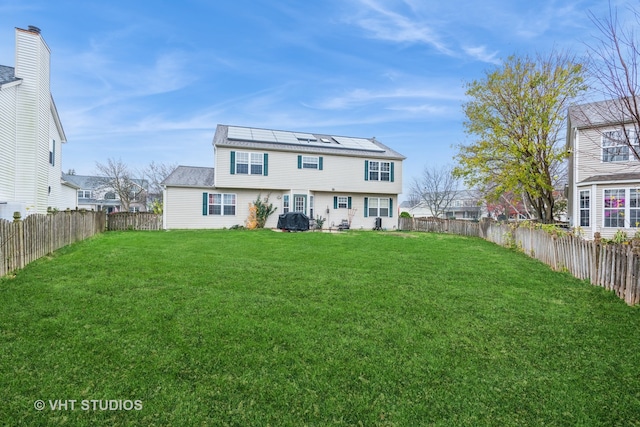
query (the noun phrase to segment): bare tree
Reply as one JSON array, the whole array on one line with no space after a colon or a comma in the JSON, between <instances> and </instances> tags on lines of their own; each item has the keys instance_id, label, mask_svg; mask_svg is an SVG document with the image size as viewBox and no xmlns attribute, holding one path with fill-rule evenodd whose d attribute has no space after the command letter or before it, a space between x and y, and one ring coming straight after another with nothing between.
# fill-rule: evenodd
<instances>
[{"instance_id":1,"label":"bare tree","mask_svg":"<svg viewBox=\"0 0 640 427\"><path fill-rule=\"evenodd\" d=\"M148 182L148 201L155 213L159 213L162 211L163 201L163 189L161 183L165 179L176 169L177 164L173 163L168 164L152 162L141 171L140 176Z\"/></svg>"},{"instance_id":2,"label":"bare tree","mask_svg":"<svg viewBox=\"0 0 640 427\"><path fill-rule=\"evenodd\" d=\"M640 11L629 6L630 15L632 18L630 23L620 22L617 9L610 6L608 18L599 18L590 12L590 18L601 34L590 48L589 56L590 60L589 69L595 80L599 82L603 93L610 101L599 105L598 116L595 120L592 113L591 122L615 123L622 125L620 132L606 134L611 144L625 146L639 160L640 154L637 141L640 134L640 87L638 79L638 73L640 69L640 40L636 31L640 23ZM588 116L589 111L582 112Z\"/></svg>"},{"instance_id":3,"label":"bare tree","mask_svg":"<svg viewBox=\"0 0 640 427\"><path fill-rule=\"evenodd\" d=\"M113 191L118 195L124 211L129 211L132 202L139 202L146 205L146 189L143 180L133 178L132 172L126 164L120 159L117 160L110 158L103 164L96 161L96 167L99 176L96 178L99 188L106 191Z\"/></svg>"},{"instance_id":4,"label":"bare tree","mask_svg":"<svg viewBox=\"0 0 640 427\"><path fill-rule=\"evenodd\" d=\"M425 166L421 178L414 178L411 186L409 200L422 203L429 209L433 217L438 217L443 216L457 196L458 192L458 179L454 177L452 166L432 167Z\"/></svg>"}]
</instances>

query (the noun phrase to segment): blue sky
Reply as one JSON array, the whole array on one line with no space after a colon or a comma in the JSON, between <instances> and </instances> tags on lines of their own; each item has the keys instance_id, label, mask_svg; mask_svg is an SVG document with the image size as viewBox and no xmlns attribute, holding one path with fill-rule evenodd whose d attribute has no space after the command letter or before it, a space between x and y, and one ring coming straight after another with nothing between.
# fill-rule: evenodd
<instances>
[{"instance_id":1,"label":"blue sky","mask_svg":"<svg viewBox=\"0 0 640 427\"><path fill-rule=\"evenodd\" d=\"M38 26L52 53L52 91L69 142L63 147L63 170L74 169L80 174L94 174L96 162L118 157L136 169L152 161L197 166L213 166L212 140L217 123L359 137L374 137L405 155L404 188L426 167L452 164L456 144L470 142L463 131L464 83L480 79L510 54L548 53L555 48L583 55L598 33L586 12L606 18L609 5L605 0L487 0L480 1L398 0L233 0L129 1L0 0L0 64L14 66L14 27ZM633 1L610 1L624 20Z\"/></svg>"}]
</instances>

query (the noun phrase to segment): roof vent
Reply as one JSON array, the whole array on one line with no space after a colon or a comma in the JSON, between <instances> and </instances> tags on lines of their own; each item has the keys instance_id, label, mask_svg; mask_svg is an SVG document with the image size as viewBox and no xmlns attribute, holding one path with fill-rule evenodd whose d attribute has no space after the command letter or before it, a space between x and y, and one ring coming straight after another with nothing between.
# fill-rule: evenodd
<instances>
[{"instance_id":1,"label":"roof vent","mask_svg":"<svg viewBox=\"0 0 640 427\"><path fill-rule=\"evenodd\" d=\"M41 32L40 28L39 28L35 26L29 25L28 27L28 31L35 33L40 34Z\"/></svg>"}]
</instances>

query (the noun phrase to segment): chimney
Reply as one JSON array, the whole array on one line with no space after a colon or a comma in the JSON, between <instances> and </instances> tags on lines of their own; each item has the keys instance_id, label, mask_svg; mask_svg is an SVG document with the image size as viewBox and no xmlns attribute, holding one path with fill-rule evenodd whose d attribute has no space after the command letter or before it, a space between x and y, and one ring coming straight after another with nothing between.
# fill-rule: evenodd
<instances>
[{"instance_id":1,"label":"chimney","mask_svg":"<svg viewBox=\"0 0 640 427\"><path fill-rule=\"evenodd\" d=\"M40 28L37 27L32 25L29 25L28 27L28 31L38 34L42 33L41 32Z\"/></svg>"}]
</instances>

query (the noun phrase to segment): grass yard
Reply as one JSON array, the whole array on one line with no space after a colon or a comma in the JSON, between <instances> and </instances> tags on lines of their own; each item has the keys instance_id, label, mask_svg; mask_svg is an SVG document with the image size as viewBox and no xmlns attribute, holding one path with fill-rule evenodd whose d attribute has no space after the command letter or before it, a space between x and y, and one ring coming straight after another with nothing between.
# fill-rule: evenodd
<instances>
[{"instance_id":1,"label":"grass yard","mask_svg":"<svg viewBox=\"0 0 640 427\"><path fill-rule=\"evenodd\" d=\"M478 239L436 234L355 232L340 234L215 230L108 233L64 249L0 282L0 425L278 426L510 426L521 425L640 426L640 309L629 307L611 293L556 272L524 255ZM107 403L116 409L100 410Z\"/></svg>"}]
</instances>

